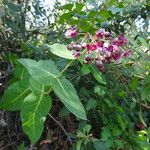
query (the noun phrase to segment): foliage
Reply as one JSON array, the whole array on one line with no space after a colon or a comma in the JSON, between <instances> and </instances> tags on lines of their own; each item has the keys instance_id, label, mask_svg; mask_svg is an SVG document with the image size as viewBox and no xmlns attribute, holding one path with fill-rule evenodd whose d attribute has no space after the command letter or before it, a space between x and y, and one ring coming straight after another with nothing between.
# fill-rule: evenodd
<instances>
[{"instance_id":1,"label":"foliage","mask_svg":"<svg viewBox=\"0 0 150 150\"><path fill-rule=\"evenodd\" d=\"M44 123L45 117L48 113L51 107L52 99L48 96L52 89L53 89L56 94L59 98L70 111L78 117L86 120L86 115L83 106L79 100L79 99L73 86L70 82L70 81L61 76L61 74L57 69L52 61L48 60L38 61L39 62L29 59L20 59L19 61L27 70L30 76L20 79L22 80L17 81L11 85L9 87L5 92L3 98L3 100L0 106L0 108L7 110L20 110L21 112L21 116L22 124L24 132L28 135L32 143L36 143L39 138L43 130Z\"/></svg>"},{"instance_id":2,"label":"foliage","mask_svg":"<svg viewBox=\"0 0 150 150\"><path fill-rule=\"evenodd\" d=\"M0 24L3 24L0 28L0 60L8 63L14 68L9 85L5 90L0 103L0 108L7 111L20 111L20 116L23 130L33 144L37 143L41 136L44 129L46 117L51 113L51 109L55 105L54 101L59 99L63 103L64 107L60 104L61 109L57 111L63 119L64 116L71 116L70 112L74 114L75 121L72 123L76 125L75 133L71 133L73 136L71 149L78 150L105 150L109 149L142 150L146 150L150 149L149 139L150 125L149 119L150 83L150 72L148 30L149 26L148 21L148 12L149 8L148 1L144 0L138 1L130 1L126 0L120 1L112 0L104 1L100 4L96 1L71 2L62 6L58 3L55 4L54 9L48 14L45 8L41 5L40 1L16 1L12 2L8 0L0 3L2 7ZM121 63L114 63L106 64L104 72L97 69L94 64L84 64L85 53L82 53L80 57L76 59L73 55L73 51L67 50L67 45L73 41L79 44L82 39L82 35L86 32L93 35L99 28L103 28L107 31L113 33L115 37L122 33L128 37L129 41L128 46L132 51L132 57L123 59ZM74 37L74 39L64 37L66 30L74 25L82 33ZM144 23L141 28L137 21ZM31 11L33 19L28 18ZM53 17L54 23L50 22ZM68 132L67 136L71 137Z\"/></svg>"}]
</instances>

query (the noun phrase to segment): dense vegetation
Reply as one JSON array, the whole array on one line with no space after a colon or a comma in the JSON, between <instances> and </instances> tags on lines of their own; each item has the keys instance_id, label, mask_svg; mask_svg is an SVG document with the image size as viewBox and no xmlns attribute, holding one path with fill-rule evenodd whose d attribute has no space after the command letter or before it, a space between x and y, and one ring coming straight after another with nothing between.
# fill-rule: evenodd
<instances>
[{"instance_id":1,"label":"dense vegetation","mask_svg":"<svg viewBox=\"0 0 150 150\"><path fill-rule=\"evenodd\" d=\"M57 149L90 150L150 150L150 145L149 141L150 137L150 79L149 32L150 28L149 23L149 14L150 6L147 0L106 0L101 3L97 0L88 0L69 2L63 6L57 1L52 9L45 7L40 0L1 0L0 3L0 90L0 114L1 118L0 123L0 149L44 149L53 150Z\"/></svg>"}]
</instances>

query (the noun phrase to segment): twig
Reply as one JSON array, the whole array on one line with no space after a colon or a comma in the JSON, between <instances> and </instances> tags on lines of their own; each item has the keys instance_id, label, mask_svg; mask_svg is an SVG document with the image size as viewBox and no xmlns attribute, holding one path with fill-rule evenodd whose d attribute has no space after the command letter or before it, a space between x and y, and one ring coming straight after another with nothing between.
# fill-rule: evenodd
<instances>
[{"instance_id":1,"label":"twig","mask_svg":"<svg viewBox=\"0 0 150 150\"><path fill-rule=\"evenodd\" d=\"M63 126L50 114L48 114L50 118L52 118L60 127L66 135L67 136L69 141L71 145L73 144L72 141L68 135L67 132Z\"/></svg>"},{"instance_id":2,"label":"twig","mask_svg":"<svg viewBox=\"0 0 150 150\"><path fill-rule=\"evenodd\" d=\"M8 147L16 145L16 143L14 142L11 143L5 146L0 148L1 150L5 150L9 148Z\"/></svg>"},{"instance_id":3,"label":"twig","mask_svg":"<svg viewBox=\"0 0 150 150\"><path fill-rule=\"evenodd\" d=\"M146 105L142 103L139 103L140 105L147 109L150 109L150 106Z\"/></svg>"},{"instance_id":4,"label":"twig","mask_svg":"<svg viewBox=\"0 0 150 150\"><path fill-rule=\"evenodd\" d=\"M60 75L61 76L65 71L73 62L75 60L71 60L64 68L61 72Z\"/></svg>"}]
</instances>

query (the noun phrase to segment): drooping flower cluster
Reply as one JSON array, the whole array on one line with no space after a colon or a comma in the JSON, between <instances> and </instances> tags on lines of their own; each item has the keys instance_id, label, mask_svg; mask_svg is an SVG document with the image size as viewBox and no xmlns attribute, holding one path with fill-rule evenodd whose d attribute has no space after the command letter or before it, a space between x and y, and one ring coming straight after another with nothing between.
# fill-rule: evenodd
<instances>
[{"instance_id":1,"label":"drooping flower cluster","mask_svg":"<svg viewBox=\"0 0 150 150\"><path fill-rule=\"evenodd\" d=\"M74 50L73 54L77 59L84 51L86 54L85 59L85 63L95 63L95 64L100 71L103 71L105 67L104 67L106 63L110 63L114 62L116 63L120 62L122 58L125 58L130 56L131 54L131 50L127 49L128 39L122 34L115 38L113 38L112 34L104 29L99 29L101 30L96 31L95 35L92 35L88 33L85 33L82 41L79 43L72 42L67 46L68 50ZM77 36L78 32L76 28L74 26L67 31L65 35L68 37L72 38L76 36Z\"/></svg>"}]
</instances>

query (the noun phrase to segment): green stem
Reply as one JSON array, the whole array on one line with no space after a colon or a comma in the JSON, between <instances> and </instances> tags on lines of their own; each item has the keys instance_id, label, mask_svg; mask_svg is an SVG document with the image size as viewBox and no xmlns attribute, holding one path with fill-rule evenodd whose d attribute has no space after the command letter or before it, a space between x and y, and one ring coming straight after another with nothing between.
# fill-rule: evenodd
<instances>
[{"instance_id":1,"label":"green stem","mask_svg":"<svg viewBox=\"0 0 150 150\"><path fill-rule=\"evenodd\" d=\"M59 76L57 77L59 77L66 71L69 66L73 63L74 59L70 61L64 68L61 72Z\"/></svg>"},{"instance_id":2,"label":"green stem","mask_svg":"<svg viewBox=\"0 0 150 150\"><path fill-rule=\"evenodd\" d=\"M47 91L42 93L45 95L48 95L52 90L52 88L51 88Z\"/></svg>"}]
</instances>

